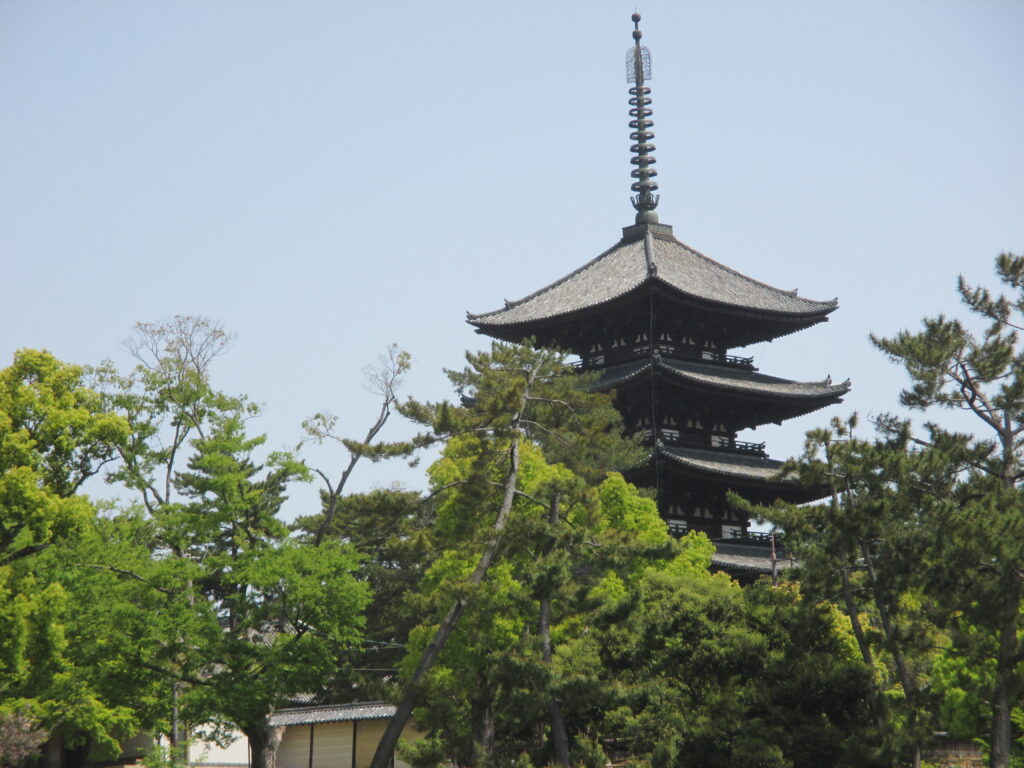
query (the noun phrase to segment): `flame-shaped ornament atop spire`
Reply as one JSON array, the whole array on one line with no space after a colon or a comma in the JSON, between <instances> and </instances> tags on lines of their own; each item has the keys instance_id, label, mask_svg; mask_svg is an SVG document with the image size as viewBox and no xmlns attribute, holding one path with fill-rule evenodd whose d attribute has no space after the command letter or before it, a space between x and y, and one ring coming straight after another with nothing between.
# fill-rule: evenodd
<instances>
[{"instance_id":1,"label":"flame-shaped ornament atop spire","mask_svg":"<svg viewBox=\"0 0 1024 768\"><path fill-rule=\"evenodd\" d=\"M631 177L637 180L630 187L637 194L630 199L637 212L636 223L658 223L658 216L655 212L660 196L653 194L658 188L658 184L652 180L658 173L652 168L657 159L651 154L656 148L650 141L655 137L650 129L653 125L650 93L651 89L645 86L645 80L651 79L651 57L649 49L640 44L642 33L639 28L640 13L633 13L632 18L635 27L633 32L634 46L626 52L626 66L627 82L634 84L629 90L631 141L635 143L629 148L633 154L631 162L635 167L631 172Z\"/></svg>"}]
</instances>

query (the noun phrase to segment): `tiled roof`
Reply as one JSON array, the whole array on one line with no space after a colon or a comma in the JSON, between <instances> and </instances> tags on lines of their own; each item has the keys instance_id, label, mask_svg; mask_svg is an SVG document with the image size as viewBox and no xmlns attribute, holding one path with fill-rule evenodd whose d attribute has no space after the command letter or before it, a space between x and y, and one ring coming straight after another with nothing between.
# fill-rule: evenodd
<instances>
[{"instance_id":1,"label":"tiled roof","mask_svg":"<svg viewBox=\"0 0 1024 768\"><path fill-rule=\"evenodd\" d=\"M732 573L739 571L770 574L772 569L770 548L764 547L758 547L730 545L716 543L717 550L712 557L712 566L716 569ZM777 560L776 566L778 573L794 566L792 558L780 556Z\"/></svg>"},{"instance_id":2,"label":"tiled roof","mask_svg":"<svg viewBox=\"0 0 1024 768\"><path fill-rule=\"evenodd\" d=\"M833 385L829 379L817 382L800 382L764 375L751 370L677 359L659 358L656 362L660 368L676 375L681 379L722 389L777 398L791 398L818 399L840 397L850 390L849 380ZM617 387L649 370L651 366L650 360L641 360L605 369L599 381L600 386L610 388Z\"/></svg>"},{"instance_id":3,"label":"tiled roof","mask_svg":"<svg viewBox=\"0 0 1024 768\"><path fill-rule=\"evenodd\" d=\"M280 710L271 716L270 722L271 726L287 726L357 720L391 719L395 712L395 706L378 702L362 703L292 708Z\"/></svg>"},{"instance_id":4,"label":"tiled roof","mask_svg":"<svg viewBox=\"0 0 1024 768\"><path fill-rule=\"evenodd\" d=\"M746 481L765 482L773 482L784 462L765 458L712 450L673 446L661 448L661 453L673 461L685 467L698 470L703 473L709 473Z\"/></svg>"},{"instance_id":5,"label":"tiled roof","mask_svg":"<svg viewBox=\"0 0 1024 768\"><path fill-rule=\"evenodd\" d=\"M649 282L668 286L686 296L722 306L787 316L824 316L836 308L837 300L822 302L802 298L793 291L785 291L750 278L715 261L690 248L670 235L653 236L648 233L643 239L622 241L587 264L563 278L519 301L506 302L506 308L477 315L469 315L469 322L480 327L516 325L562 316L608 303Z\"/></svg>"}]
</instances>

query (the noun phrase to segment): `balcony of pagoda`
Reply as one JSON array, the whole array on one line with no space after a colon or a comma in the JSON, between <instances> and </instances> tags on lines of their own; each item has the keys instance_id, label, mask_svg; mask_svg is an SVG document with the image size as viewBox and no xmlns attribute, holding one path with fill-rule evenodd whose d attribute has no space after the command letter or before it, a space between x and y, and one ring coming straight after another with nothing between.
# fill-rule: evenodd
<instances>
[{"instance_id":1,"label":"balcony of pagoda","mask_svg":"<svg viewBox=\"0 0 1024 768\"><path fill-rule=\"evenodd\" d=\"M679 345L660 342L655 347L654 354L660 357L682 360L691 360L751 371L758 370L753 364L753 357L744 357L727 354L726 352L693 345ZM624 345L582 356L575 366L583 370L599 370L611 366L643 359L650 359L652 355L650 343L638 343L631 345Z\"/></svg>"},{"instance_id":2,"label":"balcony of pagoda","mask_svg":"<svg viewBox=\"0 0 1024 768\"><path fill-rule=\"evenodd\" d=\"M663 428L657 431L657 439L662 445L674 447L686 447L717 451L748 456L767 457L765 442L756 443L752 442L737 440L729 436L700 433L689 433L679 430ZM654 444L654 432L650 429L644 429L639 432L643 437L643 443L649 446Z\"/></svg>"}]
</instances>

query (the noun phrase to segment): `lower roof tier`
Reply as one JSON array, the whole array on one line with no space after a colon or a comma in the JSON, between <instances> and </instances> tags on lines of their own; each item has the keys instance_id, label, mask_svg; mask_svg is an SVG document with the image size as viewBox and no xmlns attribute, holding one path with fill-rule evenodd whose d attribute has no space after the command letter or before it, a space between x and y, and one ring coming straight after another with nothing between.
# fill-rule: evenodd
<instances>
[{"instance_id":1,"label":"lower roof tier","mask_svg":"<svg viewBox=\"0 0 1024 768\"><path fill-rule=\"evenodd\" d=\"M751 582L760 576L772 574L773 570L778 574L795 566L795 561L780 548L773 559L771 547L765 546L752 546L748 544L721 542L715 542L716 551L712 556L712 570L724 572L742 582Z\"/></svg>"},{"instance_id":2,"label":"lower roof tier","mask_svg":"<svg viewBox=\"0 0 1024 768\"><path fill-rule=\"evenodd\" d=\"M650 379L653 375L659 385L669 388L674 396L668 397L662 409L668 412L672 407L672 401L685 401L689 410L698 402L709 402L715 411L732 413L738 430L770 423L780 423L787 419L806 414L839 402L850 390L850 380L834 385L829 378L818 382L798 382L761 374L752 369L665 358L655 356L603 369L597 387L603 390L617 389L621 395L651 397Z\"/></svg>"},{"instance_id":3,"label":"lower roof tier","mask_svg":"<svg viewBox=\"0 0 1024 768\"><path fill-rule=\"evenodd\" d=\"M778 499L791 503L802 503L817 500L826 494L823 488L799 486L794 477L780 476L783 462L753 455L679 446L660 446L655 454L662 472L657 473L652 465L633 471L631 479L639 485L656 486L659 477L664 490L669 485L677 485L687 492L700 491L706 494L719 495L731 490L753 503L769 504Z\"/></svg>"}]
</instances>

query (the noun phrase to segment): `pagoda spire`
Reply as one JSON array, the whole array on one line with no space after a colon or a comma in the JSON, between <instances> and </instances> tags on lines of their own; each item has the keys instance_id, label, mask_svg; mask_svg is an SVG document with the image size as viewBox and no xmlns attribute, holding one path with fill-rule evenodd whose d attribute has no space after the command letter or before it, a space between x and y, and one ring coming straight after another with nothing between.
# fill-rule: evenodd
<instances>
[{"instance_id":1,"label":"pagoda spire","mask_svg":"<svg viewBox=\"0 0 1024 768\"><path fill-rule=\"evenodd\" d=\"M655 212L660 196L653 193L658 189L658 185L653 179L658 173L653 167L657 159L651 154L656 148L650 142L655 136L650 129L653 125L650 93L651 89L645 85L645 81L651 78L651 56L648 48L640 44L642 33L639 28L640 13L632 13L633 29L634 46L627 51L626 58L627 82L634 84L630 88L630 139L633 143L630 149L633 154L631 164L636 166L631 172L631 177L635 180L630 187L636 194L630 198L636 212L636 224L658 223L658 216Z\"/></svg>"}]
</instances>

